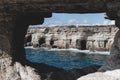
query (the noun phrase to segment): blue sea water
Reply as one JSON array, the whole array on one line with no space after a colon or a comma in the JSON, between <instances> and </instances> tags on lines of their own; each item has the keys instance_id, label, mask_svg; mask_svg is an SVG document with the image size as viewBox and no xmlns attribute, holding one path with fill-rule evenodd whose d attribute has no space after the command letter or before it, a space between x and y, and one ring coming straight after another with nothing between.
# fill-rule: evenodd
<instances>
[{"instance_id":1,"label":"blue sea water","mask_svg":"<svg viewBox=\"0 0 120 80\"><path fill-rule=\"evenodd\" d=\"M86 54L78 52L73 52L65 50L67 51L51 51L45 50L35 49L29 48L27 49L26 50L26 57L28 60L32 62L43 63L53 66L60 68L66 69L67 70L75 68L79 68L80 69L88 66L95 65L103 65L103 64L106 60L107 59L107 55L93 54Z\"/></svg>"}]
</instances>

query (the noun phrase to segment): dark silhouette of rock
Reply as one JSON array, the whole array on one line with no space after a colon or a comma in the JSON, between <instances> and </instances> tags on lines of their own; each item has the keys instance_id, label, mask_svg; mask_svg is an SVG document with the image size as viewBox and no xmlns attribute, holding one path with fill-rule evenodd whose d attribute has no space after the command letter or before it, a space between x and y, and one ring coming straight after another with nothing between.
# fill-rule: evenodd
<instances>
[{"instance_id":1,"label":"dark silhouette of rock","mask_svg":"<svg viewBox=\"0 0 120 80\"><path fill-rule=\"evenodd\" d=\"M41 74L41 79L44 80L75 80L81 76L91 73L95 72L101 67L99 66L92 66L86 67L82 69L76 69L66 70L59 68L58 68L44 64L40 63L34 63L28 62L28 66L30 66L36 69L37 72L40 76Z\"/></svg>"}]
</instances>

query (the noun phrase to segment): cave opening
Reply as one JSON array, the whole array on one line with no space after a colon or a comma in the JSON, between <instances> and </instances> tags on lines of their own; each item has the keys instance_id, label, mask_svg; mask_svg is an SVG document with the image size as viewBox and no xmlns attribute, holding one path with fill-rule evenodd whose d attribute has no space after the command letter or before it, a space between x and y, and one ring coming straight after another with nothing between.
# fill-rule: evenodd
<instances>
[{"instance_id":1,"label":"cave opening","mask_svg":"<svg viewBox=\"0 0 120 80\"><path fill-rule=\"evenodd\" d=\"M87 41L85 40L81 40L80 42L81 46L81 50L86 50L86 45Z\"/></svg>"},{"instance_id":2,"label":"cave opening","mask_svg":"<svg viewBox=\"0 0 120 80\"><path fill-rule=\"evenodd\" d=\"M45 47L45 43L46 43L45 37L41 37L41 39L40 37L38 41L39 43L39 47L43 47L41 46Z\"/></svg>"},{"instance_id":3,"label":"cave opening","mask_svg":"<svg viewBox=\"0 0 120 80\"><path fill-rule=\"evenodd\" d=\"M28 31L32 36L31 43L33 45L35 44L38 50L29 49L26 49L26 58L32 62L43 63L54 66L60 68L66 69L70 69L70 66L72 66L72 68L80 68L80 64L78 59L83 59L83 60L85 59L80 57L85 57L85 55L76 54L75 55L74 50L72 52L72 47L73 49L84 50L89 50L93 49L93 45L95 50L96 49L95 45L99 43L95 39L101 39L101 37L99 38L100 31L101 31L106 34L107 32L111 32L109 27L112 25L113 25L114 22L109 20L104 20L103 15L103 14L81 14L63 14L53 13L53 17L49 19L47 17L45 20L43 24L41 25L30 25ZM102 62L98 64L102 65L106 58L105 57L107 56L102 56L98 55L97 58L98 56L101 58ZM100 20L99 22L99 18L96 22L94 22L96 19L96 16L101 19ZM91 59L95 59L97 57L95 56L91 56ZM34 53L34 56L28 56L32 53ZM101 44L105 46L107 45L107 41L105 44ZM72 62L66 62L67 59ZM87 67L88 66L93 65L88 63ZM87 65L85 64L81 66L84 67ZM36 55L36 59L32 58ZM111 25L107 27L106 26L106 25ZM92 64L97 64L97 63L92 62L94 63ZM65 51L60 51L63 49ZM76 61L74 65L74 60ZM98 34L97 36L94 35ZM101 20L103 22L100 22ZM91 41L95 40L94 41L94 42ZM53 50L53 51L50 50L54 49ZM79 58L76 57L80 56L79 57ZM78 66L73 66L76 65ZM101 17L102 15L102 19ZM77 51L76 53L78 53ZM92 63L91 61L90 63ZM104 29L106 30L103 30Z\"/></svg>"}]
</instances>

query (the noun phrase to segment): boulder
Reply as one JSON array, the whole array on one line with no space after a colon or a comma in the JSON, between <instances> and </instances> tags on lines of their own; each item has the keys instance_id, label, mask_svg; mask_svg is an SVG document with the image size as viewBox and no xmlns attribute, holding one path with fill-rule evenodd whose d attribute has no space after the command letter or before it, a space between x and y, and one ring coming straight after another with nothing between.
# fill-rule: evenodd
<instances>
[{"instance_id":1,"label":"boulder","mask_svg":"<svg viewBox=\"0 0 120 80\"><path fill-rule=\"evenodd\" d=\"M87 76L83 76L76 80L120 80L120 69L117 69L115 70L103 72L98 72L86 75Z\"/></svg>"}]
</instances>

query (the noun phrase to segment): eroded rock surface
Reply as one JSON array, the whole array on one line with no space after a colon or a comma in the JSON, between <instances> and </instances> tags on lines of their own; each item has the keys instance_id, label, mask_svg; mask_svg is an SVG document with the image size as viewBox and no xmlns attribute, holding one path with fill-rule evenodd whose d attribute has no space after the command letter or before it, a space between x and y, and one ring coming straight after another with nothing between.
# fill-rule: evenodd
<instances>
[{"instance_id":1,"label":"eroded rock surface","mask_svg":"<svg viewBox=\"0 0 120 80\"><path fill-rule=\"evenodd\" d=\"M4 65L0 64L0 75L2 80L20 80L24 79L29 80L31 80L27 78L32 75L35 78L32 80L36 80L37 76L36 78L36 74L28 74L27 77L24 76L20 75L25 73L26 76L27 69L26 66L27 66L25 57L24 44L24 37L27 31L28 26L31 25L38 24L42 24L44 20L45 17L51 17L52 12L67 13L97 13L106 12L107 16L105 17L116 21L116 26L119 27L120 27L120 1L118 0L0 0L0 42L0 58L3 64ZM111 69L113 67L113 69L118 68L120 68L119 65L119 43L115 45L115 46L111 52L112 60L108 61L108 63L112 64L114 60L115 63L111 66L110 64ZM18 73L22 71L21 70L17 72L17 69L18 71L20 67L23 71L25 70L25 72L21 73ZM118 64L117 65L116 68L114 64ZM9 68L9 64L10 66L12 68ZM105 69L105 68L103 69L108 70L110 69ZM8 59L6 62L6 58ZM53 42L50 43L53 44ZM19 65L19 67L16 66ZM39 78L38 80L40 79L40 76ZM5 66L4 64L5 62Z\"/></svg>"},{"instance_id":2,"label":"eroded rock surface","mask_svg":"<svg viewBox=\"0 0 120 80\"><path fill-rule=\"evenodd\" d=\"M24 45L29 46L31 43L33 47L38 47L55 48L65 49L70 48L75 48L83 50L88 49L86 50L99 51L109 51L114 40L115 33L117 32L118 28L114 26L81 26L77 27L73 26L59 27L60 26L56 27L40 28L30 28L29 27L28 32L26 36L25 41L27 41L29 39L30 35L31 37L30 41L24 43L26 44Z\"/></svg>"},{"instance_id":3,"label":"eroded rock surface","mask_svg":"<svg viewBox=\"0 0 120 80\"><path fill-rule=\"evenodd\" d=\"M3 58L1 59L0 57L0 80L42 80L40 79L40 75L38 75L35 71L35 69L29 66L24 66L22 65L18 62L14 63L14 65L12 65L12 58L8 57L9 58Z\"/></svg>"},{"instance_id":4,"label":"eroded rock surface","mask_svg":"<svg viewBox=\"0 0 120 80\"><path fill-rule=\"evenodd\" d=\"M76 80L120 80L120 69L118 69L116 70L109 71L103 72L98 72L87 75L82 77Z\"/></svg>"},{"instance_id":5,"label":"eroded rock surface","mask_svg":"<svg viewBox=\"0 0 120 80\"><path fill-rule=\"evenodd\" d=\"M105 66L103 66L98 70L100 71L104 71L108 70L119 69L120 67L119 62L120 64L120 29L115 36L113 46L112 44L111 52L111 56L110 54L108 61L103 65Z\"/></svg>"},{"instance_id":6,"label":"eroded rock surface","mask_svg":"<svg viewBox=\"0 0 120 80\"><path fill-rule=\"evenodd\" d=\"M119 70L120 66L119 64L120 62L120 31L119 29L115 36L113 44L111 49L111 53L106 63L98 70L100 72L98 72L84 76L78 79L79 80L120 80L120 74L119 76L120 72L120 68Z\"/></svg>"}]
</instances>

